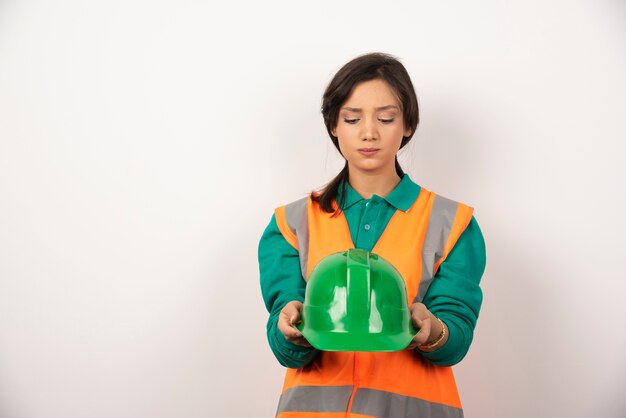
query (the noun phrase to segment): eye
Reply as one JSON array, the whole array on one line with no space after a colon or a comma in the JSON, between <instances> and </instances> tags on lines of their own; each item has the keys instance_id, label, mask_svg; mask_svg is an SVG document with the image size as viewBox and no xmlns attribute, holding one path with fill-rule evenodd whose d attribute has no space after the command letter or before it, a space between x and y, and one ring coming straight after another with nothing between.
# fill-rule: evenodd
<instances>
[{"instance_id":1,"label":"eye","mask_svg":"<svg viewBox=\"0 0 626 418\"><path fill-rule=\"evenodd\" d=\"M355 124L359 119L345 119L344 117L344 122L351 124Z\"/></svg>"},{"instance_id":2,"label":"eye","mask_svg":"<svg viewBox=\"0 0 626 418\"><path fill-rule=\"evenodd\" d=\"M383 123L388 124L393 122L395 120L393 119L378 119Z\"/></svg>"}]
</instances>

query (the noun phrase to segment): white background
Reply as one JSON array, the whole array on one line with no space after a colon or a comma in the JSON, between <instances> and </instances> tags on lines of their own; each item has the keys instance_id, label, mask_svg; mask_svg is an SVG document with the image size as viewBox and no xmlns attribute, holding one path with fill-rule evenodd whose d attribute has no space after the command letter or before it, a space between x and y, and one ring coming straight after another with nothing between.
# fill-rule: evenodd
<instances>
[{"instance_id":1,"label":"white background","mask_svg":"<svg viewBox=\"0 0 626 418\"><path fill-rule=\"evenodd\" d=\"M403 167L420 186L473 206L487 243L487 268L483 277L484 302L470 353L455 369L466 417L626 417L625 191L626 168L626 3L592 0L333 2L258 1L249 3L184 1L5 1L0 2L0 416L4 418L136 418L273 417L284 373L270 352L265 335L266 312L259 289L257 245L274 207L299 198L333 178L343 164L327 136L319 109L324 88L342 64L364 52L381 51L399 56L413 79L421 109L421 123L410 145L400 154Z\"/></svg>"}]
</instances>

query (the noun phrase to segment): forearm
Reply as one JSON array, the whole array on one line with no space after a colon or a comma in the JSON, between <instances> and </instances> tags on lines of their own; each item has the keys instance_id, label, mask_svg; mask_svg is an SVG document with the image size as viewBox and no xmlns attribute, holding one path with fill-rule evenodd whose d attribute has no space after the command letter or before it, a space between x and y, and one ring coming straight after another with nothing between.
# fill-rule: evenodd
<instances>
[{"instance_id":1,"label":"forearm","mask_svg":"<svg viewBox=\"0 0 626 418\"><path fill-rule=\"evenodd\" d=\"M473 335L482 302L482 291L479 286L480 280L485 268L486 260L485 243L481 232L476 221L473 217L469 226L459 239L446 260L442 263L423 301L432 314L441 319L447 326L447 340L434 350L421 353L425 358L435 365L449 366L459 363L466 355L473 340Z\"/></svg>"},{"instance_id":2,"label":"forearm","mask_svg":"<svg viewBox=\"0 0 626 418\"><path fill-rule=\"evenodd\" d=\"M473 339L473 329L466 325L458 325L463 322L451 316L440 314L436 315L443 321L446 327L446 336L435 348L427 350L420 350L423 356L432 363L441 366L451 366L457 364L466 356Z\"/></svg>"},{"instance_id":3,"label":"forearm","mask_svg":"<svg viewBox=\"0 0 626 418\"><path fill-rule=\"evenodd\" d=\"M312 361L318 351L312 348L298 345L286 340L277 325L280 312L290 301L296 300L303 302L306 284L301 276L298 251L285 241L276 224L274 215L272 218L259 243L259 253L260 286L264 302L269 314L266 330L268 342L273 353L281 365L292 368L302 367Z\"/></svg>"},{"instance_id":4,"label":"forearm","mask_svg":"<svg viewBox=\"0 0 626 418\"><path fill-rule=\"evenodd\" d=\"M286 340L284 336L277 326L279 310L277 314L270 316L267 325L267 337L271 349L279 363L285 367L292 368L300 368L305 366L311 362L316 356L319 351L312 347L306 347L298 345Z\"/></svg>"}]
</instances>

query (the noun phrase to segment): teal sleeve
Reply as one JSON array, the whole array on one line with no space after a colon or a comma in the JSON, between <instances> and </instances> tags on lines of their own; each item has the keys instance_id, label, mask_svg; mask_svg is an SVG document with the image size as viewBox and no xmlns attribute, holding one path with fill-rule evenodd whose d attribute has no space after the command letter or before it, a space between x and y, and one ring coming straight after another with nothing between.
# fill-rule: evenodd
<instances>
[{"instance_id":1,"label":"teal sleeve","mask_svg":"<svg viewBox=\"0 0 626 418\"><path fill-rule=\"evenodd\" d=\"M479 286L480 281L485 269L486 261L486 251L484 238L476 220L473 216L466 230L461 235L446 259L440 266L423 300L424 305L436 316L445 322L449 330L449 335L446 344L433 352L420 352L423 356L433 364L448 366L459 363L465 356L473 339L473 334L482 302L482 292Z\"/></svg>"},{"instance_id":2,"label":"teal sleeve","mask_svg":"<svg viewBox=\"0 0 626 418\"><path fill-rule=\"evenodd\" d=\"M303 302L306 283L302 277L298 251L287 242L278 228L274 214L260 239L258 250L258 258L260 274L260 286L265 305L270 315L267 324L267 336L270 348L281 365L291 368L300 368L310 363L317 354L318 350L298 345L286 340L277 326L278 317L283 307L289 302L295 300Z\"/></svg>"}]
</instances>

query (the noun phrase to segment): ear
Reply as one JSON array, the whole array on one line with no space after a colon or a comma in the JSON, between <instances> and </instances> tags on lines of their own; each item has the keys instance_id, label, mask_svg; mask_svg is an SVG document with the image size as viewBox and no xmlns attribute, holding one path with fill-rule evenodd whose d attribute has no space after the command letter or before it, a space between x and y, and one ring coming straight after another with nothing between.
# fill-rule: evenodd
<instances>
[{"instance_id":1,"label":"ear","mask_svg":"<svg viewBox=\"0 0 626 418\"><path fill-rule=\"evenodd\" d=\"M336 137L337 137L336 132L336 128L331 130L331 134Z\"/></svg>"},{"instance_id":2,"label":"ear","mask_svg":"<svg viewBox=\"0 0 626 418\"><path fill-rule=\"evenodd\" d=\"M411 135L412 131L411 129L405 129L404 136L407 137Z\"/></svg>"}]
</instances>

